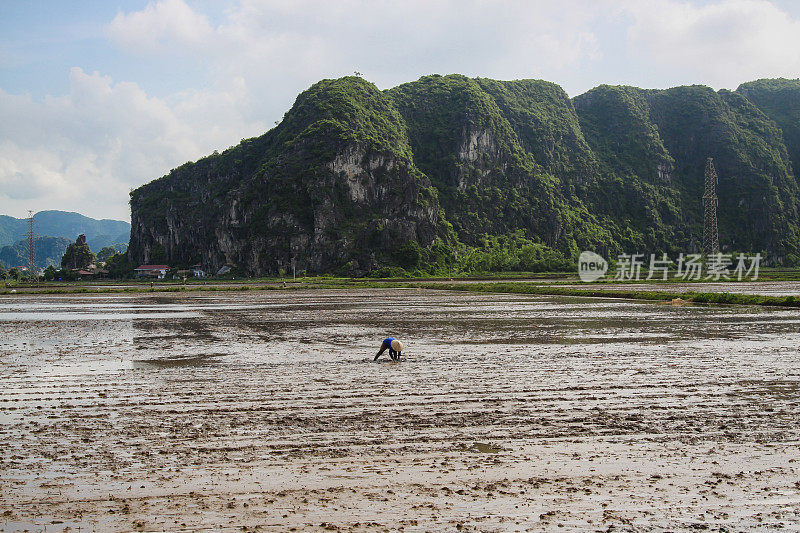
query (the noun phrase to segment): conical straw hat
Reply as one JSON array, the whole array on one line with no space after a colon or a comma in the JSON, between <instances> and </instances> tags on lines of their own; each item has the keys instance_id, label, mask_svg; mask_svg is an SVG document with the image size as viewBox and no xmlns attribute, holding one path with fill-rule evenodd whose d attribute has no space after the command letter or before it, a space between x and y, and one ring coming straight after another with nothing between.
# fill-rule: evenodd
<instances>
[{"instance_id":1,"label":"conical straw hat","mask_svg":"<svg viewBox=\"0 0 800 533\"><path fill-rule=\"evenodd\" d=\"M394 339L391 343L391 347L394 351L401 352L403 349L403 344L401 341Z\"/></svg>"}]
</instances>

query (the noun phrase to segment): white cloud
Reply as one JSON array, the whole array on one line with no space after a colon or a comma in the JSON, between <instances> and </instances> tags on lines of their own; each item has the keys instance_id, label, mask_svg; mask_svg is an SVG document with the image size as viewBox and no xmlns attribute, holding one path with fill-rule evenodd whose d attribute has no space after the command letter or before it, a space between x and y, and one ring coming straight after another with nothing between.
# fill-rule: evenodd
<instances>
[{"instance_id":1,"label":"white cloud","mask_svg":"<svg viewBox=\"0 0 800 533\"><path fill-rule=\"evenodd\" d=\"M138 11L117 13L106 29L106 36L125 54L181 66L191 60L203 73L205 89L187 89L158 99L146 93L140 85L72 68L69 94L37 101L0 92L0 142L0 203L3 211L21 212L29 206L81 210L92 216L127 217L127 191L162 175L171 168L263 132L288 109L297 94L321 78L347 75L357 69L384 88L434 72L515 78L545 76L548 69L559 72L599 53L589 24L599 9L555 4L549 1L504 0L493 2L455 0L394 2L287 0L244 0L215 22L183 0L157 0Z\"/></svg>"},{"instance_id":2,"label":"white cloud","mask_svg":"<svg viewBox=\"0 0 800 533\"><path fill-rule=\"evenodd\" d=\"M170 47L181 46L195 47L206 41L212 35L212 29L206 17L193 11L183 0L162 0L150 3L141 11L126 14L121 12L112 20L107 29L107 35L131 53L153 53L163 51Z\"/></svg>"},{"instance_id":3,"label":"white cloud","mask_svg":"<svg viewBox=\"0 0 800 533\"><path fill-rule=\"evenodd\" d=\"M24 201L44 196L53 191L64 194L65 190L65 183L60 174L52 169L59 166L58 158L45 150L25 149L7 140L0 143L0 189L3 195L10 199Z\"/></svg>"},{"instance_id":4,"label":"white cloud","mask_svg":"<svg viewBox=\"0 0 800 533\"><path fill-rule=\"evenodd\" d=\"M767 0L729 0L703 5L667 0L633 1L625 8L635 19L628 31L631 53L650 63L654 69L660 69L667 78L685 82L706 83L716 87L735 88L739 83L759 77L774 77L779 76L796 77L800 71L800 19L794 18Z\"/></svg>"},{"instance_id":5,"label":"white cloud","mask_svg":"<svg viewBox=\"0 0 800 533\"><path fill-rule=\"evenodd\" d=\"M338 0L242 0L220 14L205 14L185 0L156 0L137 11L116 13L104 33L121 54L118 72L127 72L137 83L115 80L74 67L70 73L70 94L39 99L0 92L0 212L22 213L29 207L81 210L92 216L127 217L127 190L158 177L180 164L263 132L290 107L298 93L320 79L350 74L357 69L383 89L432 73L456 73L505 79L542 78L558 82L573 94L602 82L660 86L694 82L729 87L759 76L796 76L800 69L800 23L766 0L721 0L696 4L674 0L492 0Z\"/></svg>"},{"instance_id":6,"label":"white cloud","mask_svg":"<svg viewBox=\"0 0 800 533\"><path fill-rule=\"evenodd\" d=\"M169 52L169 42L194 52L220 78L244 77L251 86L274 87L276 80L295 89L300 81L304 87L321 77L347 74L358 68L381 86L389 86L434 72L445 73L455 72L512 78L536 76L569 69L581 60L599 56L597 41L590 27L591 21L603 13L603 7L609 0L589 4L582 2L555 3L549 0L500 0L492 2L473 0L408 0L401 2L346 0L331 2L315 0L244 0L215 26L181 0L161 0L138 12L118 15L108 28L109 37L126 49L157 54Z\"/></svg>"},{"instance_id":7,"label":"white cloud","mask_svg":"<svg viewBox=\"0 0 800 533\"><path fill-rule=\"evenodd\" d=\"M217 148L226 147L235 139L256 134L264 129L264 125L245 118L239 104L249 99L243 80L238 80L230 90L211 93L192 91L176 96L171 105L160 99L148 97L137 84L128 82L114 83L110 78L73 68L70 74L70 93L62 97L47 97L40 103L26 96L9 95L0 91L0 114L4 119L0 125L0 200L14 212L23 212L26 208L79 210L93 216L128 218L127 202L129 190L161 175L186 161L195 159Z\"/></svg>"}]
</instances>

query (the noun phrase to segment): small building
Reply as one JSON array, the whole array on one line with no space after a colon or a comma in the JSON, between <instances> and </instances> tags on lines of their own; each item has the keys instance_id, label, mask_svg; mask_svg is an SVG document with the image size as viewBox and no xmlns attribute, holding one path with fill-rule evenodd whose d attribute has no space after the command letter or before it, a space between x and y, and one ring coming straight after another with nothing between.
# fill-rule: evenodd
<instances>
[{"instance_id":1,"label":"small building","mask_svg":"<svg viewBox=\"0 0 800 533\"><path fill-rule=\"evenodd\" d=\"M169 265L141 265L134 270L135 276L141 278L145 278L149 277L159 279L164 279L169 269Z\"/></svg>"},{"instance_id":2,"label":"small building","mask_svg":"<svg viewBox=\"0 0 800 533\"><path fill-rule=\"evenodd\" d=\"M104 268L93 263L89 265L84 269L78 271L77 273L83 278L89 279L96 278L106 278L110 272Z\"/></svg>"},{"instance_id":3,"label":"small building","mask_svg":"<svg viewBox=\"0 0 800 533\"><path fill-rule=\"evenodd\" d=\"M192 271L195 278L205 278L206 274L200 263L199 263L192 266Z\"/></svg>"}]
</instances>

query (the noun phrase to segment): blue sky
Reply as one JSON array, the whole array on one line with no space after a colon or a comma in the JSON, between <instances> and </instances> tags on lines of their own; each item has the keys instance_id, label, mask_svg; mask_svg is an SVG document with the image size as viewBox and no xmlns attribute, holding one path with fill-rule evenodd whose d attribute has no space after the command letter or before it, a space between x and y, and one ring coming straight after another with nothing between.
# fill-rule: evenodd
<instances>
[{"instance_id":1,"label":"blue sky","mask_svg":"<svg viewBox=\"0 0 800 533\"><path fill-rule=\"evenodd\" d=\"M129 219L128 190L159 177L178 165L266 131L291 106L296 94L321 78L343 76L358 70L383 89L431 73L458 73L504 79L541 78L559 83L572 97L604 82L658 88L694 83L734 89L742 82L763 77L800 77L800 2L789 0L563 0L559 2L536 0L355 0L323 1L309 0L0 1L0 213L23 217L28 210L59 209L78 211L89 216Z\"/></svg>"}]
</instances>

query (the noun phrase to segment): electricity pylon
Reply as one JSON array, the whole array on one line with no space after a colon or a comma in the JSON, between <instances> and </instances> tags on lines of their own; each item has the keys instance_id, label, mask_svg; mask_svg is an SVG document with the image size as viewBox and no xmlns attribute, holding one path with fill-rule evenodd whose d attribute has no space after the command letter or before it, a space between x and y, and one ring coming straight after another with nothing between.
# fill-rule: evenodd
<instances>
[{"instance_id":1,"label":"electricity pylon","mask_svg":"<svg viewBox=\"0 0 800 533\"><path fill-rule=\"evenodd\" d=\"M704 218L703 253L708 257L719 252L719 241L717 219L717 209L718 201L716 190L718 179L713 163L713 159L709 156L706 161L705 172L705 191L703 196Z\"/></svg>"},{"instance_id":2,"label":"electricity pylon","mask_svg":"<svg viewBox=\"0 0 800 533\"><path fill-rule=\"evenodd\" d=\"M33 216L33 212L29 210L27 237L26 255L28 274L32 280L36 280L38 278L36 262L35 237L35 222Z\"/></svg>"}]
</instances>

